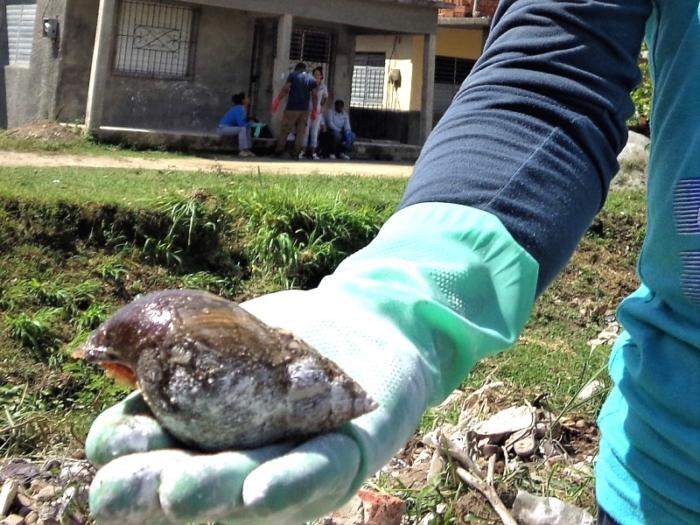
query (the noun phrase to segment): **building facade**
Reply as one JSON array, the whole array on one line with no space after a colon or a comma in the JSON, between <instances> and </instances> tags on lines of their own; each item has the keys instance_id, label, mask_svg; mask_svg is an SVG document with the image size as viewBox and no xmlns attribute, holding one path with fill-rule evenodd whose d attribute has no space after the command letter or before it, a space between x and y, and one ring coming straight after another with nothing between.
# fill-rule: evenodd
<instances>
[{"instance_id":1,"label":"building facade","mask_svg":"<svg viewBox=\"0 0 700 525\"><path fill-rule=\"evenodd\" d=\"M89 130L98 134L104 129L154 129L177 132L212 132L221 114L229 107L231 94L245 90L252 99L251 114L275 127L277 116L270 113L270 103L294 63L301 61L324 67L331 97L350 101L358 35L385 35L416 39L423 44L427 64L418 90L426 108L419 120L418 143L426 136L432 125L432 68L437 29L437 4L429 0L329 0L322 3L314 1L201 0L186 2L159 0L0 0L0 127L14 127L38 119L53 119L68 122L84 122Z\"/></svg>"}]
</instances>

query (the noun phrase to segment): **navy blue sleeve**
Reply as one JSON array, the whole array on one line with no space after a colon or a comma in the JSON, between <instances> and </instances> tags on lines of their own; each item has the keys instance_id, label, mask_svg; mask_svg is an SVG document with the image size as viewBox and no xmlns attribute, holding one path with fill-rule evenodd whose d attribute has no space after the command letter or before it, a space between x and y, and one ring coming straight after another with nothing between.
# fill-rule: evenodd
<instances>
[{"instance_id":1,"label":"navy blue sleeve","mask_svg":"<svg viewBox=\"0 0 700 525\"><path fill-rule=\"evenodd\" d=\"M563 269L583 234L605 201L610 181L618 170L617 157L627 139L626 119L634 112L629 93L641 80L637 61L652 0L501 0L483 55L460 89L453 102L428 139L417 162L401 206L424 202L451 202L478 208L499 217L516 241L534 257L540 265L538 293Z\"/></svg>"}]
</instances>

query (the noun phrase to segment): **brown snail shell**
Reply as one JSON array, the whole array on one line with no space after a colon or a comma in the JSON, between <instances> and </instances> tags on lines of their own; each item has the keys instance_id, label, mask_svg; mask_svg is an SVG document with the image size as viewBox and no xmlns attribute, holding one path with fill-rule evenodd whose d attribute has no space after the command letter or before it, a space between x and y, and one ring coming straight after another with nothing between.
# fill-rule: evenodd
<instances>
[{"instance_id":1,"label":"brown snail shell","mask_svg":"<svg viewBox=\"0 0 700 525\"><path fill-rule=\"evenodd\" d=\"M184 443L206 450L257 447L282 440L302 437L333 429L376 408L374 401L334 363L288 332L269 327L234 303L209 293L191 290L168 290L142 296L118 311L94 332L78 354L92 362L99 362L108 368L133 370L144 398L156 417L167 430Z\"/></svg>"}]
</instances>

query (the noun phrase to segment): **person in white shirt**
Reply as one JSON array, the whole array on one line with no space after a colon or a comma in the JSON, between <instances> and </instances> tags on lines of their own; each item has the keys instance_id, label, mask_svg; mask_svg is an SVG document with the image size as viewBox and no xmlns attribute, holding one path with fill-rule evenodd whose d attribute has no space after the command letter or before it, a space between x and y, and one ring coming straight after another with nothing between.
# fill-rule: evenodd
<instances>
[{"instance_id":1,"label":"person in white shirt","mask_svg":"<svg viewBox=\"0 0 700 525\"><path fill-rule=\"evenodd\" d=\"M346 161L350 159L349 153L352 146L353 137L349 115L344 109L345 105L343 100L338 99L335 102L333 110L328 110L324 115L324 125L327 139L327 150L330 159L340 158Z\"/></svg>"},{"instance_id":2,"label":"person in white shirt","mask_svg":"<svg viewBox=\"0 0 700 525\"><path fill-rule=\"evenodd\" d=\"M304 137L303 148L299 158L304 158L308 153L313 160L320 160L317 152L318 146L319 134L323 119L319 118L313 120L309 117L307 124L306 133ZM323 109L328 98L328 90L326 85L323 81L324 77L322 67L319 66L313 69L313 76L318 85L317 114L320 115L323 113ZM314 101L310 101L309 115L311 115L313 109L312 105Z\"/></svg>"}]
</instances>

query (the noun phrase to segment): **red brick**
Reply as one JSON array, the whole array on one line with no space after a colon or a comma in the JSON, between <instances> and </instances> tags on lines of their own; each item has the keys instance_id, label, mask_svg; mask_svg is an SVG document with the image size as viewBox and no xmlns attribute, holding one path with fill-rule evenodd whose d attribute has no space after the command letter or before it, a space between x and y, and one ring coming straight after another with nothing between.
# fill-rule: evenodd
<instances>
[{"instance_id":1,"label":"red brick","mask_svg":"<svg viewBox=\"0 0 700 525\"><path fill-rule=\"evenodd\" d=\"M361 489L358 493L359 498L363 501L365 516L365 525L400 525L403 516L406 511L406 505L404 501L399 498L365 489Z\"/></svg>"}]
</instances>

